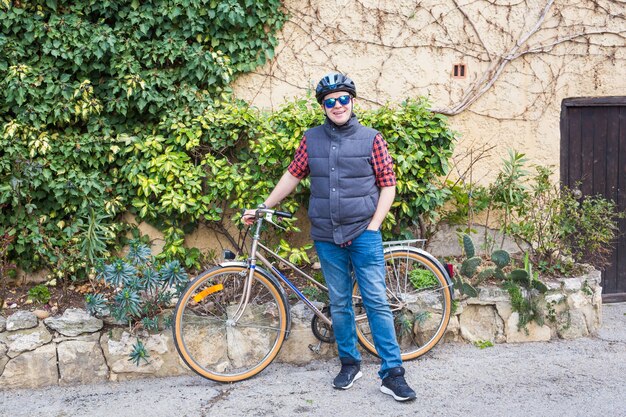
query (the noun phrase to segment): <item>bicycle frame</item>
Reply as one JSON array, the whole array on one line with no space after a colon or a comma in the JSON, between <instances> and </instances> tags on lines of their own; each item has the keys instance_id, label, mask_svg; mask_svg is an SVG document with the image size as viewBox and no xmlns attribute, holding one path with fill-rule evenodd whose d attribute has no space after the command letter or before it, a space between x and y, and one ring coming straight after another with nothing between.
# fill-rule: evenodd
<instances>
[{"instance_id":1,"label":"bicycle frame","mask_svg":"<svg viewBox=\"0 0 626 417\"><path fill-rule=\"evenodd\" d=\"M275 266L263 255L259 252L259 248L286 265L292 270L326 292L328 292L328 288L320 283L296 266L270 249L260 242L260 233L264 218L258 214L266 214L268 221L276 226L280 227L270 220L272 214L276 214L280 217L289 218L293 216L289 213L283 213L268 209L257 209L256 225L252 240L250 255L247 261L249 268L249 273L244 286L244 296L239 304L233 319L235 323L240 319L248 303L251 291L251 286L258 259L267 268L267 272L275 278L278 283L283 282L290 288L299 299L303 301L308 308L326 324L332 325L331 319L322 312ZM393 241L383 242L384 246L390 250L399 249L418 252L429 259L443 274L449 287L454 288L448 269L435 258L415 245L422 245L424 241L420 239L412 240ZM355 322L366 318L365 314L355 315ZM402 309L402 302L396 299L400 305L396 309ZM360 296L353 295L354 299L360 300ZM387 289L388 295L393 296L389 289ZM285 304L289 313L289 303Z\"/></svg>"},{"instance_id":2,"label":"bicycle frame","mask_svg":"<svg viewBox=\"0 0 626 417\"><path fill-rule=\"evenodd\" d=\"M276 211L267 209L257 209L257 216L256 225L252 240L251 251L247 262L250 270L246 281L244 285L244 295L234 315L233 321L236 323L242 315L248 303L251 291L251 286L258 259L266 267L268 272L272 274L279 282L281 281L286 284L305 305L317 316L328 325L332 325L332 320L319 310L285 275L264 256L258 250L260 248L270 254L276 259L282 262L295 272L328 293L328 288L318 282L312 277L290 262L276 253L260 242L260 233L264 218L258 215L258 213L264 213L271 216ZM280 213L287 217L291 217L290 213ZM288 303L286 308L290 309Z\"/></svg>"}]
</instances>

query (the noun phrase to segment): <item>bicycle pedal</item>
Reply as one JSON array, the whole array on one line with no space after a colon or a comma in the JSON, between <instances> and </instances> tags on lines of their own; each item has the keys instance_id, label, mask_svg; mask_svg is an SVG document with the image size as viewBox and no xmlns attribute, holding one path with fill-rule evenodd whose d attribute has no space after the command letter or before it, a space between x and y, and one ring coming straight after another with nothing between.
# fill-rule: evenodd
<instances>
[{"instance_id":1,"label":"bicycle pedal","mask_svg":"<svg viewBox=\"0 0 626 417\"><path fill-rule=\"evenodd\" d=\"M320 354L321 352L321 343L323 342L319 342L317 345L311 344L308 345L309 349L313 352L317 354Z\"/></svg>"}]
</instances>

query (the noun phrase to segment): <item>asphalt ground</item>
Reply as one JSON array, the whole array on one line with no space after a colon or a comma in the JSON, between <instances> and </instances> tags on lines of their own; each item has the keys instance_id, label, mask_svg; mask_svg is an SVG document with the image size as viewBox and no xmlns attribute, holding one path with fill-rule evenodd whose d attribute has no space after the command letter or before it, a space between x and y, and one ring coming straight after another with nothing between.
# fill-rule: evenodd
<instances>
[{"instance_id":1,"label":"asphalt ground","mask_svg":"<svg viewBox=\"0 0 626 417\"><path fill-rule=\"evenodd\" d=\"M335 390L330 384L339 367L337 360L318 360L303 366L273 363L259 375L249 380L231 384L220 384L194 376L152 379L78 386L22 390L0 391L0 416L14 417L55 416L145 416L149 417L172 416L360 416L525 416L592 416L615 417L626 416L626 303L603 305L603 324L598 336L567 341L559 340L538 343L502 344L483 349L467 344L442 344L423 358L405 363L408 383L418 392L418 400L408 403L399 403L379 391L378 364L373 357L365 357L362 368L364 375L349 391Z\"/></svg>"}]
</instances>

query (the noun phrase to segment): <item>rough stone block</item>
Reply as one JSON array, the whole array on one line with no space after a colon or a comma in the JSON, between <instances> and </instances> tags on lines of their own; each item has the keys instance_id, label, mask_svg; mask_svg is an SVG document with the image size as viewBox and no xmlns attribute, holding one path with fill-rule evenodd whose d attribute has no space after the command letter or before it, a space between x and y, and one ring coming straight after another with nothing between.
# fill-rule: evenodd
<instances>
[{"instance_id":1,"label":"rough stone block","mask_svg":"<svg viewBox=\"0 0 626 417\"><path fill-rule=\"evenodd\" d=\"M579 310L569 310L559 322L560 326L558 330L559 336L564 339L573 339L588 336L589 332L584 314Z\"/></svg>"},{"instance_id":2,"label":"rough stone block","mask_svg":"<svg viewBox=\"0 0 626 417\"><path fill-rule=\"evenodd\" d=\"M310 320L303 319L292 315L292 324L290 336L284 343L277 357L277 361L290 363L303 364L315 359L325 358L329 358L337 355L335 345L333 344L322 343L319 347L320 349L319 353L313 352L309 347L310 344L316 348L320 341L315 337L311 330Z\"/></svg>"},{"instance_id":3,"label":"rough stone block","mask_svg":"<svg viewBox=\"0 0 626 417\"><path fill-rule=\"evenodd\" d=\"M55 344L49 344L32 351L26 352L10 360L6 365L4 371L0 377L0 388L31 388L52 385L56 385L58 381L58 374L56 348Z\"/></svg>"},{"instance_id":4,"label":"rough stone block","mask_svg":"<svg viewBox=\"0 0 626 417\"><path fill-rule=\"evenodd\" d=\"M547 341L551 340L551 328L547 325L539 326L536 322L531 322L526 325L526 330L522 329L518 329L519 316L519 312L513 312L505 323L506 341L508 343L530 342Z\"/></svg>"},{"instance_id":5,"label":"rough stone block","mask_svg":"<svg viewBox=\"0 0 626 417\"><path fill-rule=\"evenodd\" d=\"M510 302L498 302L495 306L498 314L505 323L510 317L513 311Z\"/></svg>"},{"instance_id":6,"label":"rough stone block","mask_svg":"<svg viewBox=\"0 0 626 417\"><path fill-rule=\"evenodd\" d=\"M588 333L592 335L597 334L599 330L601 325L601 321L600 319L601 315L601 311L598 310L597 306L590 305L586 305L578 310L583 314Z\"/></svg>"},{"instance_id":7,"label":"rough stone block","mask_svg":"<svg viewBox=\"0 0 626 417\"><path fill-rule=\"evenodd\" d=\"M20 330L12 332L7 332L0 334L0 341L5 343L8 347L7 355L11 358L18 356L22 352L34 350L52 341L52 335L43 324L41 324L34 328Z\"/></svg>"},{"instance_id":8,"label":"rough stone block","mask_svg":"<svg viewBox=\"0 0 626 417\"><path fill-rule=\"evenodd\" d=\"M568 292L573 292L580 291L582 288L582 284L584 280L584 278L579 277L575 277L573 278L566 278L562 279L563 284L563 288Z\"/></svg>"},{"instance_id":9,"label":"rough stone block","mask_svg":"<svg viewBox=\"0 0 626 417\"><path fill-rule=\"evenodd\" d=\"M459 321L458 315L452 315L450 318L448 326L447 326L445 334L442 340L444 342L454 342L459 341L460 326Z\"/></svg>"},{"instance_id":10,"label":"rough stone block","mask_svg":"<svg viewBox=\"0 0 626 417\"><path fill-rule=\"evenodd\" d=\"M498 314L494 306L486 305L467 305L460 317L460 328L462 337L470 342L479 341L503 342L505 340L504 331L504 325L503 321Z\"/></svg>"},{"instance_id":11,"label":"rough stone block","mask_svg":"<svg viewBox=\"0 0 626 417\"><path fill-rule=\"evenodd\" d=\"M565 294L559 293L555 293L551 294L546 294L545 299L546 303L553 303L557 304L563 302L566 298Z\"/></svg>"},{"instance_id":12,"label":"rough stone block","mask_svg":"<svg viewBox=\"0 0 626 417\"><path fill-rule=\"evenodd\" d=\"M507 302L511 299L510 298L508 292L500 287L487 286L481 288L479 294L477 302L475 297L468 304L485 304L483 305Z\"/></svg>"},{"instance_id":13,"label":"rough stone block","mask_svg":"<svg viewBox=\"0 0 626 417\"><path fill-rule=\"evenodd\" d=\"M568 297L568 305L573 309L580 309L591 304L591 302L589 298L584 294L580 292L575 292L577 293L570 294Z\"/></svg>"},{"instance_id":14,"label":"rough stone block","mask_svg":"<svg viewBox=\"0 0 626 417\"><path fill-rule=\"evenodd\" d=\"M58 334L54 335L53 342L60 343L65 341L74 340L90 342L99 342L101 335L98 331L97 333L84 334L77 336L65 336Z\"/></svg>"},{"instance_id":15,"label":"rough stone block","mask_svg":"<svg viewBox=\"0 0 626 417\"><path fill-rule=\"evenodd\" d=\"M5 331L6 327L6 319L4 317L0 316L0 332L1 332Z\"/></svg>"},{"instance_id":16,"label":"rough stone block","mask_svg":"<svg viewBox=\"0 0 626 417\"><path fill-rule=\"evenodd\" d=\"M61 317L53 317L45 319L44 322L47 326L66 336L77 336L84 333L92 333L100 330L103 326L103 321L88 314L85 310L72 308L65 311Z\"/></svg>"},{"instance_id":17,"label":"rough stone block","mask_svg":"<svg viewBox=\"0 0 626 417\"><path fill-rule=\"evenodd\" d=\"M111 337L107 334L103 335L100 342L106 361L110 368L110 380L129 380L148 377L174 376L190 373L189 369L183 365L173 343L172 337L169 331L161 334L151 335L144 332L138 336L132 335L123 329L118 328L111 331ZM142 360L138 366L129 360L129 356L138 337L142 340L149 355L146 362ZM214 337L213 340L220 341L220 337Z\"/></svg>"},{"instance_id":18,"label":"rough stone block","mask_svg":"<svg viewBox=\"0 0 626 417\"><path fill-rule=\"evenodd\" d=\"M107 380L108 376L108 367L105 361L103 353L97 341L90 341L70 340L59 343L57 348L58 352L58 360L60 376L59 383L64 385L83 383L93 383Z\"/></svg>"},{"instance_id":19,"label":"rough stone block","mask_svg":"<svg viewBox=\"0 0 626 417\"><path fill-rule=\"evenodd\" d=\"M29 311L20 310L9 316L6 320L6 330L13 331L32 328L38 326L38 320L35 314Z\"/></svg>"},{"instance_id":20,"label":"rough stone block","mask_svg":"<svg viewBox=\"0 0 626 417\"><path fill-rule=\"evenodd\" d=\"M9 360L9 358L7 354L8 348L4 343L0 342L0 375L2 375L2 373L6 364Z\"/></svg>"}]
</instances>

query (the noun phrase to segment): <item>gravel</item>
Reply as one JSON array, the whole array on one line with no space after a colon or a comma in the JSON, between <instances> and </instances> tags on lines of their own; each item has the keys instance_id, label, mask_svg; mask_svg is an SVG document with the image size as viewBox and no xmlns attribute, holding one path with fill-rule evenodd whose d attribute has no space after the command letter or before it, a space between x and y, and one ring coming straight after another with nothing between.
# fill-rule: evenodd
<instances>
[{"instance_id":1,"label":"gravel","mask_svg":"<svg viewBox=\"0 0 626 417\"><path fill-rule=\"evenodd\" d=\"M25 390L0 391L0 416L90 416L297 416L420 416L626 416L626 303L603 305L603 326L597 336L569 341L560 340L540 343L503 344L483 349L467 344L445 344L438 346L426 357L405 364L408 382L418 393L418 399L410 403L399 403L379 392L378 365L373 357L365 357L362 369L364 375L349 391L332 390L330 383L338 369L338 361L314 361L304 366L273 363L256 378L233 384L220 384L197 377L184 377L115 382L93 385Z\"/></svg>"}]
</instances>

